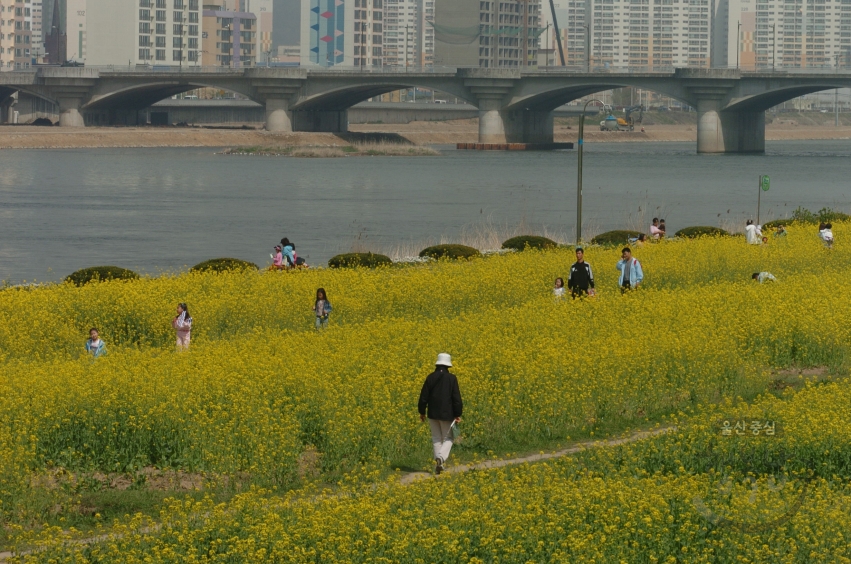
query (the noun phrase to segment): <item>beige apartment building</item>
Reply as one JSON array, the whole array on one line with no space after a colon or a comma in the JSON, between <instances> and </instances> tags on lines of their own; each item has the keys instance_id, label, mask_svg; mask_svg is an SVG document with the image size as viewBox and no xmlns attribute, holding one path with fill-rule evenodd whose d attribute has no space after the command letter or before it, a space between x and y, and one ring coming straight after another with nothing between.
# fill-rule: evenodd
<instances>
[{"instance_id":1,"label":"beige apartment building","mask_svg":"<svg viewBox=\"0 0 851 564\"><path fill-rule=\"evenodd\" d=\"M252 67L256 65L258 51L256 34L258 29L256 16L252 13L239 11L237 7L232 8L226 3L220 4L205 4L203 12L203 31L202 66L220 66L234 68Z\"/></svg>"},{"instance_id":2,"label":"beige apartment building","mask_svg":"<svg viewBox=\"0 0 851 564\"><path fill-rule=\"evenodd\" d=\"M0 0L0 70L4 71L28 69L32 64L34 44L32 40L32 14L33 6L31 0Z\"/></svg>"},{"instance_id":3,"label":"beige apartment building","mask_svg":"<svg viewBox=\"0 0 851 564\"><path fill-rule=\"evenodd\" d=\"M851 68L851 0L719 0L717 18L718 24L713 35L713 66L724 67L738 67L744 69L791 68Z\"/></svg>"},{"instance_id":4,"label":"beige apartment building","mask_svg":"<svg viewBox=\"0 0 851 564\"><path fill-rule=\"evenodd\" d=\"M86 17L86 66L115 65L192 66L200 65L201 13L199 0L87 0Z\"/></svg>"},{"instance_id":5,"label":"beige apartment building","mask_svg":"<svg viewBox=\"0 0 851 564\"><path fill-rule=\"evenodd\" d=\"M435 38L434 64L440 66L469 67L510 67L519 68L536 67L540 35L543 31L541 19L541 0L436 0L434 20Z\"/></svg>"}]
</instances>

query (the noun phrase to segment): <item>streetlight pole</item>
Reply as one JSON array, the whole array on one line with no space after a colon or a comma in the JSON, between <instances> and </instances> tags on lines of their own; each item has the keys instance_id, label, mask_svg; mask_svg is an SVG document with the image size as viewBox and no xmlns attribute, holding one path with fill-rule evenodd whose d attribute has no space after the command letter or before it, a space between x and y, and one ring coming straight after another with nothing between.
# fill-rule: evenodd
<instances>
[{"instance_id":1,"label":"streetlight pole","mask_svg":"<svg viewBox=\"0 0 851 564\"><path fill-rule=\"evenodd\" d=\"M591 28L590 24L582 25L585 29L586 35L586 72L590 73L591 65Z\"/></svg>"},{"instance_id":2,"label":"streetlight pole","mask_svg":"<svg viewBox=\"0 0 851 564\"><path fill-rule=\"evenodd\" d=\"M577 190L577 215L576 238L577 245L581 244L582 236L582 195L583 173L583 157L584 141L583 143L585 113L589 104L596 101L605 107L605 103L598 99L591 99L586 102L579 120L578 147L578 167Z\"/></svg>"},{"instance_id":3,"label":"streetlight pole","mask_svg":"<svg viewBox=\"0 0 851 564\"><path fill-rule=\"evenodd\" d=\"M736 69L740 68L739 67L740 61L741 37L741 21L737 21L737 43L736 50L737 48L736 55Z\"/></svg>"}]
</instances>

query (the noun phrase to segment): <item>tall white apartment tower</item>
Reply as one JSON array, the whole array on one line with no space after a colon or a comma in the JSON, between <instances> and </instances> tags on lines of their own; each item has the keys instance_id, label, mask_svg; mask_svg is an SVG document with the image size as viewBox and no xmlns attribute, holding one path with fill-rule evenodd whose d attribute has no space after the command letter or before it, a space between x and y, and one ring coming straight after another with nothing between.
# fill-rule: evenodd
<instances>
[{"instance_id":1,"label":"tall white apartment tower","mask_svg":"<svg viewBox=\"0 0 851 564\"><path fill-rule=\"evenodd\" d=\"M717 29L713 35L713 66L738 67L746 70L776 68L816 68L851 67L851 0L722 0L724 11L715 15L723 29Z\"/></svg>"},{"instance_id":2,"label":"tall white apartment tower","mask_svg":"<svg viewBox=\"0 0 851 564\"><path fill-rule=\"evenodd\" d=\"M384 0L384 65L392 67L421 67L432 66L434 53L434 0Z\"/></svg>"},{"instance_id":3,"label":"tall white apartment tower","mask_svg":"<svg viewBox=\"0 0 851 564\"><path fill-rule=\"evenodd\" d=\"M87 66L110 65L132 65L181 66L198 64L199 43L201 36L201 8L199 0L87 0L86 19L86 62ZM69 53L74 50L69 36Z\"/></svg>"},{"instance_id":4,"label":"tall white apartment tower","mask_svg":"<svg viewBox=\"0 0 851 564\"><path fill-rule=\"evenodd\" d=\"M67 0L67 15L66 28L67 40L66 49L68 59L75 61L86 62L87 56L87 20L86 16L87 0Z\"/></svg>"}]
</instances>

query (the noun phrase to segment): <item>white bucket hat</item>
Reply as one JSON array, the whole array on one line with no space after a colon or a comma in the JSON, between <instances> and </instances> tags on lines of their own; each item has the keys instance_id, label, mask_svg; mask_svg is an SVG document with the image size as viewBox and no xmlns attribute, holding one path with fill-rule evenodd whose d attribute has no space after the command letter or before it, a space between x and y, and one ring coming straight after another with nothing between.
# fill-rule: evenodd
<instances>
[{"instance_id":1,"label":"white bucket hat","mask_svg":"<svg viewBox=\"0 0 851 564\"><path fill-rule=\"evenodd\" d=\"M441 365L449 367L452 367L451 356L447 353L440 353L437 358L436 365Z\"/></svg>"}]
</instances>

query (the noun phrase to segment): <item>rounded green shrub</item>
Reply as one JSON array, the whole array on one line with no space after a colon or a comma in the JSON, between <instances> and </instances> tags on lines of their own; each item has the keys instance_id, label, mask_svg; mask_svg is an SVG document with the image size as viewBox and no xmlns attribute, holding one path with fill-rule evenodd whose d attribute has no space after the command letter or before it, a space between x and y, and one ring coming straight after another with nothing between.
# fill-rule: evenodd
<instances>
[{"instance_id":1,"label":"rounded green shrub","mask_svg":"<svg viewBox=\"0 0 851 564\"><path fill-rule=\"evenodd\" d=\"M557 243L545 237L529 235L524 235L511 238L502 243L502 249L512 249L518 251L523 251L527 249L538 249L540 250L553 248L557 248Z\"/></svg>"},{"instance_id":2,"label":"rounded green shrub","mask_svg":"<svg viewBox=\"0 0 851 564\"><path fill-rule=\"evenodd\" d=\"M642 233L637 231L627 230L615 230L600 234L594 237L591 242L594 244L607 245L616 245L627 244L630 238L638 238Z\"/></svg>"},{"instance_id":3,"label":"rounded green shrub","mask_svg":"<svg viewBox=\"0 0 851 564\"><path fill-rule=\"evenodd\" d=\"M385 255L372 253L350 253L346 254L342 254L332 257L327 264L331 268L353 268L358 267L373 268L392 265L392 260Z\"/></svg>"},{"instance_id":4,"label":"rounded green shrub","mask_svg":"<svg viewBox=\"0 0 851 564\"><path fill-rule=\"evenodd\" d=\"M457 244L445 244L432 246L422 250L419 254L420 257L429 257L433 259L440 259L444 258L451 259L469 259L475 257L481 256L481 254L477 249L463 245Z\"/></svg>"},{"instance_id":5,"label":"rounded green shrub","mask_svg":"<svg viewBox=\"0 0 851 564\"><path fill-rule=\"evenodd\" d=\"M199 272L215 272L219 273L237 270L257 270L258 266L254 263L232 258L219 258L207 260L194 266L189 270Z\"/></svg>"},{"instance_id":6,"label":"rounded green shrub","mask_svg":"<svg viewBox=\"0 0 851 564\"><path fill-rule=\"evenodd\" d=\"M130 270L114 266L98 266L79 270L66 277L65 280L77 286L81 286L91 282L113 280L132 280L140 278L138 274Z\"/></svg>"},{"instance_id":7,"label":"rounded green shrub","mask_svg":"<svg viewBox=\"0 0 851 564\"><path fill-rule=\"evenodd\" d=\"M676 232L676 236L686 238L696 238L704 236L729 236L729 233L725 230L720 228L709 226L694 226L684 228Z\"/></svg>"}]
</instances>

